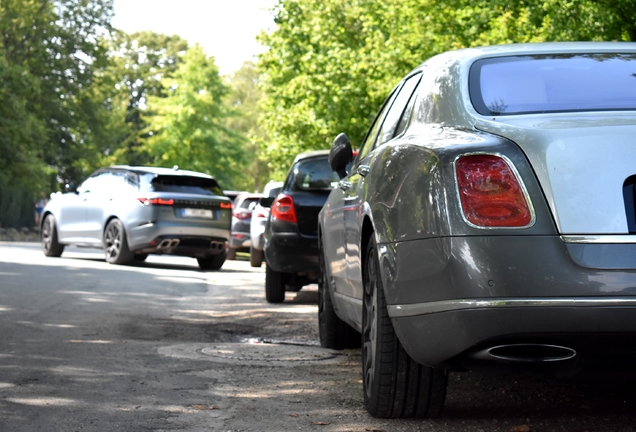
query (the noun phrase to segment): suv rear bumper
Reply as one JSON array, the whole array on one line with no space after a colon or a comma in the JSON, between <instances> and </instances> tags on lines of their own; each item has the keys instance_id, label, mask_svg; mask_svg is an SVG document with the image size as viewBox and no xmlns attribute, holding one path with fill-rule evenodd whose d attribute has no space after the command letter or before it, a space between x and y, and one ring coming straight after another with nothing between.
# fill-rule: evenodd
<instances>
[{"instance_id":1,"label":"suv rear bumper","mask_svg":"<svg viewBox=\"0 0 636 432\"><path fill-rule=\"evenodd\" d=\"M270 236L265 238L265 245L264 250L267 263L272 269L281 272L301 272L318 271L319 266L318 259L319 253L318 240L318 236L308 236L291 232L273 232Z\"/></svg>"}]
</instances>

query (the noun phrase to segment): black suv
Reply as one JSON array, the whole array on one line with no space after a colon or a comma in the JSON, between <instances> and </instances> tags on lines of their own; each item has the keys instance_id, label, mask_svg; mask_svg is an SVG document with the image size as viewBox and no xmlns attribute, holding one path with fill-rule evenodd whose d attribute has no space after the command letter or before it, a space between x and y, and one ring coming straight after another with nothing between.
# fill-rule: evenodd
<instances>
[{"instance_id":1,"label":"black suv","mask_svg":"<svg viewBox=\"0 0 636 432\"><path fill-rule=\"evenodd\" d=\"M267 301L271 303L280 303L284 301L286 291L298 291L304 286L318 281L319 259L319 251L317 231L318 215L334 185L339 181L338 175L331 170L328 160L328 151L313 151L298 155L294 161L279 195L275 198L270 198L271 210L264 234L264 251L266 262L265 292ZM262 198L260 203L268 205L267 198Z\"/></svg>"}]
</instances>

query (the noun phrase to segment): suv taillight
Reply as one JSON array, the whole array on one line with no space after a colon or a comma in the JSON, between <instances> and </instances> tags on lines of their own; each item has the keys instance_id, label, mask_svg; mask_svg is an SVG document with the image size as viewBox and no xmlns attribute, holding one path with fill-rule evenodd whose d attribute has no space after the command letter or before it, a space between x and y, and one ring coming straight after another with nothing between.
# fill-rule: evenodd
<instances>
[{"instance_id":1,"label":"suv taillight","mask_svg":"<svg viewBox=\"0 0 636 432\"><path fill-rule=\"evenodd\" d=\"M462 210L467 221L477 226L484 227L525 227L530 225L533 219L533 215L523 189L513 170L503 158L495 155L479 154L460 157L455 163L457 180Z\"/></svg>"},{"instance_id":2,"label":"suv taillight","mask_svg":"<svg viewBox=\"0 0 636 432\"><path fill-rule=\"evenodd\" d=\"M251 212L249 211L238 211L234 213L233 212L233 216L238 219L241 220L245 220L250 218L251 216Z\"/></svg>"},{"instance_id":3,"label":"suv taillight","mask_svg":"<svg viewBox=\"0 0 636 432\"><path fill-rule=\"evenodd\" d=\"M174 205L174 199L154 198L148 198L141 197L137 198L140 203L144 205L165 205L170 206Z\"/></svg>"},{"instance_id":4,"label":"suv taillight","mask_svg":"<svg viewBox=\"0 0 636 432\"><path fill-rule=\"evenodd\" d=\"M276 219L287 222L297 223L297 219L295 211L294 204L292 197L285 195L279 195L273 203L271 209L271 216Z\"/></svg>"}]
</instances>

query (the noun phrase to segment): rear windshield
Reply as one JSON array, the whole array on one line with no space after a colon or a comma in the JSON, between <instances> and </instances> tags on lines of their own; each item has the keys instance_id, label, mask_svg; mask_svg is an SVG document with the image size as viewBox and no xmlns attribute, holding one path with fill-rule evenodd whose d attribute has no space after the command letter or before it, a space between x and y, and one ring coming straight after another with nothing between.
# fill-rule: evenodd
<instances>
[{"instance_id":1,"label":"rear windshield","mask_svg":"<svg viewBox=\"0 0 636 432\"><path fill-rule=\"evenodd\" d=\"M238 203L236 206L239 208L252 209L258 201L259 201L260 197L251 197L249 198L245 198L245 199L241 201L241 198L237 199Z\"/></svg>"},{"instance_id":2,"label":"rear windshield","mask_svg":"<svg viewBox=\"0 0 636 432\"><path fill-rule=\"evenodd\" d=\"M338 175L330 168L327 156L323 157L316 157L303 160L294 165L293 170L285 188L292 191L315 190L330 190L339 180Z\"/></svg>"},{"instance_id":3,"label":"rear windshield","mask_svg":"<svg viewBox=\"0 0 636 432\"><path fill-rule=\"evenodd\" d=\"M150 182L150 190L156 192L169 192L206 195L215 196L225 196L215 179L201 177L160 175L153 178Z\"/></svg>"},{"instance_id":4,"label":"rear windshield","mask_svg":"<svg viewBox=\"0 0 636 432\"><path fill-rule=\"evenodd\" d=\"M548 55L519 56L485 59L475 62L470 70L469 87L472 102L476 110L482 115L507 115L529 113L613 110L636 110L636 54L607 54Z\"/></svg>"}]
</instances>

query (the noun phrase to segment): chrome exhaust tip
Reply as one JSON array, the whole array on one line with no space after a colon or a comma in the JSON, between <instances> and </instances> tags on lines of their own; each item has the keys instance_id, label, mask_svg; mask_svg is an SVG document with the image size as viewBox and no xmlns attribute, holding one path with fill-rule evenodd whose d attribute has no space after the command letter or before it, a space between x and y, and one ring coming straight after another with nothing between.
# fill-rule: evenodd
<instances>
[{"instance_id":1,"label":"chrome exhaust tip","mask_svg":"<svg viewBox=\"0 0 636 432\"><path fill-rule=\"evenodd\" d=\"M166 250L171 249L176 247L180 244L180 240L178 239L164 239L157 245L156 249L164 249Z\"/></svg>"},{"instance_id":2,"label":"chrome exhaust tip","mask_svg":"<svg viewBox=\"0 0 636 432\"><path fill-rule=\"evenodd\" d=\"M222 251L225 247L225 243L220 241L211 241L209 247L214 250L218 250Z\"/></svg>"},{"instance_id":3,"label":"chrome exhaust tip","mask_svg":"<svg viewBox=\"0 0 636 432\"><path fill-rule=\"evenodd\" d=\"M564 346L548 344L528 343L522 343L518 344L506 344L493 346L473 353L470 357L483 360L493 360L507 362L540 363L565 361L572 359L577 355L576 350Z\"/></svg>"}]
</instances>

